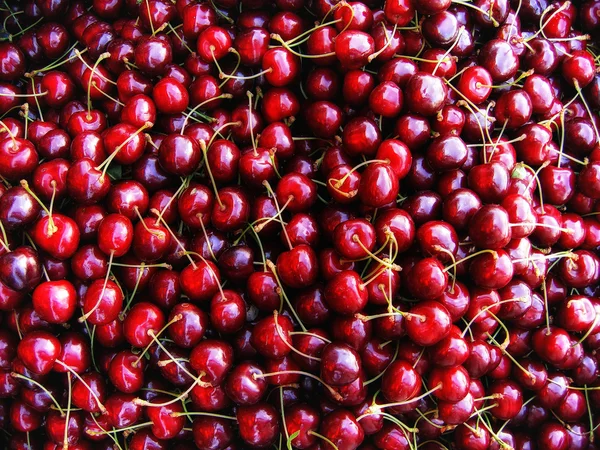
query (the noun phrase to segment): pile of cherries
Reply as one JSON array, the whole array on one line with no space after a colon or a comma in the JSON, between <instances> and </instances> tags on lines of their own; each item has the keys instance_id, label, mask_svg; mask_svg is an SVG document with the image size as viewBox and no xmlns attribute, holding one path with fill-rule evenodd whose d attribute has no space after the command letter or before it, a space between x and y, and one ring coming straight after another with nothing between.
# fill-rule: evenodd
<instances>
[{"instance_id":1,"label":"pile of cherries","mask_svg":"<svg viewBox=\"0 0 600 450\"><path fill-rule=\"evenodd\" d=\"M0 447L15 450L235 450L250 449L353 450L591 450L600 448L600 137L600 0L205 0L7 0L0 3L0 367Z\"/></svg>"}]
</instances>

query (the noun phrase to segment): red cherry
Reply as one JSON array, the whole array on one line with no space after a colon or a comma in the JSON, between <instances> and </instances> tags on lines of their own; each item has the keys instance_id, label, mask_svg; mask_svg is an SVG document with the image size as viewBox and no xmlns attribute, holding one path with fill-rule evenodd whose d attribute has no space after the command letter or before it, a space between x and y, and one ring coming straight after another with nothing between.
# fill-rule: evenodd
<instances>
[{"instance_id":1,"label":"red cherry","mask_svg":"<svg viewBox=\"0 0 600 450\"><path fill-rule=\"evenodd\" d=\"M51 323L67 323L73 315L77 304L77 298L75 290L72 284L67 281L62 280L60 281L49 281L38 285L32 294L32 300L34 308L39 315L45 320Z\"/></svg>"},{"instance_id":2,"label":"red cherry","mask_svg":"<svg viewBox=\"0 0 600 450\"><path fill-rule=\"evenodd\" d=\"M17 354L27 369L37 374L43 375L49 373L52 369L56 360L60 354L60 343L58 339L50 333L43 331L33 331L25 336L19 343L17 349Z\"/></svg>"}]
</instances>

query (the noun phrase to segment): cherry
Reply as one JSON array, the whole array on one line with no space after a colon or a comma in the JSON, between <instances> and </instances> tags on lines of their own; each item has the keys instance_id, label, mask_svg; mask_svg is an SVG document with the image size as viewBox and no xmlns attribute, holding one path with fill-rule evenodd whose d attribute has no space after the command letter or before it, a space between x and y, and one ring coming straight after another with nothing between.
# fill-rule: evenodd
<instances>
[{"instance_id":1,"label":"cherry","mask_svg":"<svg viewBox=\"0 0 600 450\"><path fill-rule=\"evenodd\" d=\"M100 279L94 281L88 288L83 299L83 305L84 317L91 323L97 325L104 325L109 323L116 319L121 311L123 299L123 293L117 284L109 280L104 280Z\"/></svg>"},{"instance_id":2,"label":"cherry","mask_svg":"<svg viewBox=\"0 0 600 450\"><path fill-rule=\"evenodd\" d=\"M320 433L330 441L338 448L358 448L364 440L364 431L355 418L349 411L342 409L338 409L324 416L320 428Z\"/></svg>"},{"instance_id":3,"label":"cherry","mask_svg":"<svg viewBox=\"0 0 600 450\"><path fill-rule=\"evenodd\" d=\"M193 420L192 429L194 438L194 442L199 449L227 448L233 439L233 431L229 421L225 419L214 417L199 417Z\"/></svg>"},{"instance_id":4,"label":"cherry","mask_svg":"<svg viewBox=\"0 0 600 450\"><path fill-rule=\"evenodd\" d=\"M52 370L54 363L59 356L60 352L60 342L55 336L45 331L33 331L25 336L18 345L17 350L17 354L26 368L37 374L44 375L48 373Z\"/></svg>"},{"instance_id":5,"label":"cherry","mask_svg":"<svg viewBox=\"0 0 600 450\"><path fill-rule=\"evenodd\" d=\"M70 282L63 280L58 281L50 281L39 284L32 294L32 300L34 308L41 318L51 323L66 323L74 314L77 302L76 292L73 286Z\"/></svg>"},{"instance_id":6,"label":"cherry","mask_svg":"<svg viewBox=\"0 0 600 450\"><path fill-rule=\"evenodd\" d=\"M406 329L407 334L412 340L420 345L427 346L436 344L448 335L451 325L450 316L446 308L440 303L433 301L426 301L420 303L412 308L407 316Z\"/></svg>"},{"instance_id":7,"label":"cherry","mask_svg":"<svg viewBox=\"0 0 600 450\"><path fill-rule=\"evenodd\" d=\"M160 146L158 155L160 164L167 172L175 175L186 176L191 174L197 169L202 157L202 153L200 148L194 139L184 135L174 134L169 134L162 142Z\"/></svg>"},{"instance_id":8,"label":"cherry","mask_svg":"<svg viewBox=\"0 0 600 450\"><path fill-rule=\"evenodd\" d=\"M333 343L326 345L321 354L321 376L327 384L337 386L344 385L352 382L358 378L361 367L360 358L357 352L346 344L338 343Z\"/></svg>"},{"instance_id":9,"label":"cherry","mask_svg":"<svg viewBox=\"0 0 600 450\"><path fill-rule=\"evenodd\" d=\"M240 295L234 291L230 290L224 290L219 292L212 298L210 306L210 318L213 325L219 332L227 334L234 333L240 330L243 326L246 319L246 306L244 301Z\"/></svg>"},{"instance_id":10,"label":"cherry","mask_svg":"<svg viewBox=\"0 0 600 450\"><path fill-rule=\"evenodd\" d=\"M172 61L173 56L171 46L167 44L164 40L159 37L143 37L138 40L135 52L135 65L144 73L151 76L161 75Z\"/></svg>"},{"instance_id":11,"label":"cherry","mask_svg":"<svg viewBox=\"0 0 600 450\"><path fill-rule=\"evenodd\" d=\"M279 432L279 422L277 410L272 405L265 403L260 403L253 405L242 405L237 409L236 418L238 422L240 436L244 442L253 447L266 447L272 444L276 439Z\"/></svg>"},{"instance_id":12,"label":"cherry","mask_svg":"<svg viewBox=\"0 0 600 450\"><path fill-rule=\"evenodd\" d=\"M417 262L410 270L408 278L408 288L412 295L420 299L434 299L443 294L448 283L448 276L442 264L437 258L425 258Z\"/></svg>"},{"instance_id":13,"label":"cherry","mask_svg":"<svg viewBox=\"0 0 600 450\"><path fill-rule=\"evenodd\" d=\"M407 106L412 112L426 116L432 116L441 110L447 94L447 88L442 79L434 75L423 72L416 72L408 81L405 88L405 98Z\"/></svg>"},{"instance_id":14,"label":"cherry","mask_svg":"<svg viewBox=\"0 0 600 450\"><path fill-rule=\"evenodd\" d=\"M546 448L559 450L568 448L570 441L570 439L566 429L558 423L549 422L544 424L539 433L538 440L537 438L538 445L543 446Z\"/></svg>"},{"instance_id":15,"label":"cherry","mask_svg":"<svg viewBox=\"0 0 600 450\"><path fill-rule=\"evenodd\" d=\"M384 373L381 388L386 399L392 402L404 402L413 398L417 395L421 388L421 378L415 370L407 361L397 360L390 364Z\"/></svg>"},{"instance_id":16,"label":"cherry","mask_svg":"<svg viewBox=\"0 0 600 450\"><path fill-rule=\"evenodd\" d=\"M30 291L39 284L42 275L40 261L37 252L30 247L25 246L17 247L14 251L4 254L0 259L0 280L6 288L16 291Z\"/></svg>"},{"instance_id":17,"label":"cherry","mask_svg":"<svg viewBox=\"0 0 600 450\"><path fill-rule=\"evenodd\" d=\"M250 362L243 362L233 368L225 381L225 390L230 398L239 405L250 405L258 403L265 393L267 386L267 382L263 376L263 370L257 365Z\"/></svg>"},{"instance_id":18,"label":"cherry","mask_svg":"<svg viewBox=\"0 0 600 450\"><path fill-rule=\"evenodd\" d=\"M339 314L354 314L360 312L368 302L368 292L360 276L354 270L344 270L333 277L326 285L323 295L327 306Z\"/></svg>"},{"instance_id":19,"label":"cherry","mask_svg":"<svg viewBox=\"0 0 600 450\"><path fill-rule=\"evenodd\" d=\"M189 101L189 95L184 85L172 77L165 77L158 82L153 88L152 95L156 108L159 112L167 114L175 114L183 112L188 107Z\"/></svg>"},{"instance_id":20,"label":"cherry","mask_svg":"<svg viewBox=\"0 0 600 450\"><path fill-rule=\"evenodd\" d=\"M305 244L301 244L288 251L282 252L277 259L277 272L283 283L293 288L298 288L307 287L311 285L315 282L318 275L317 256L312 248Z\"/></svg>"},{"instance_id":21,"label":"cherry","mask_svg":"<svg viewBox=\"0 0 600 450\"><path fill-rule=\"evenodd\" d=\"M11 405L10 416L10 423L16 430L24 433L33 431L41 427L43 416L41 414L21 400L17 400Z\"/></svg>"}]
</instances>

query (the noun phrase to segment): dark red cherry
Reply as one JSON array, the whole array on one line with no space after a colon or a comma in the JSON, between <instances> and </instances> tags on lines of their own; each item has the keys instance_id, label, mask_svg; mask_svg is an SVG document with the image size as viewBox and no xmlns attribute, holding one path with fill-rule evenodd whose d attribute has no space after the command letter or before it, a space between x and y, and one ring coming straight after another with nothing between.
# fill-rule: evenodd
<instances>
[{"instance_id":1,"label":"dark red cherry","mask_svg":"<svg viewBox=\"0 0 600 450\"><path fill-rule=\"evenodd\" d=\"M441 110L447 94L447 89L446 85L441 78L435 76L424 72L418 72L409 79L405 89L405 98L407 106L412 112L426 116L431 116Z\"/></svg>"}]
</instances>

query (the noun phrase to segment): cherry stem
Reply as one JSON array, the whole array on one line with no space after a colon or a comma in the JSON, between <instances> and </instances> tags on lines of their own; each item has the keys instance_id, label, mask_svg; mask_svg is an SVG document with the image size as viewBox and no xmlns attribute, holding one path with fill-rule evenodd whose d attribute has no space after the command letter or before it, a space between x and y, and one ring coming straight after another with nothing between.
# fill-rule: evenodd
<instances>
[{"instance_id":1,"label":"cherry stem","mask_svg":"<svg viewBox=\"0 0 600 450\"><path fill-rule=\"evenodd\" d=\"M122 143L118 146L116 148L98 167L97 165L97 170L102 170L102 177L104 177L109 166L112 161L116 156L120 150L132 140L140 133L147 129L152 127L154 124L151 122L146 122L133 133Z\"/></svg>"},{"instance_id":2,"label":"cherry stem","mask_svg":"<svg viewBox=\"0 0 600 450\"><path fill-rule=\"evenodd\" d=\"M600 315L596 314L594 318L593 322L589 328L586 332L576 343L571 345L571 348L573 348L580 344L581 344L590 336L597 325L599 320L600 320Z\"/></svg>"},{"instance_id":3,"label":"cherry stem","mask_svg":"<svg viewBox=\"0 0 600 450\"><path fill-rule=\"evenodd\" d=\"M493 148L489 155L489 159L493 158L494 155L498 147L498 145L508 123L508 120L506 120L503 125L499 134L496 140L493 144ZM504 144L512 143L520 141L526 138L525 133L519 137L507 142L503 143ZM484 162L487 163L488 161L485 142L484 145L483 151L484 157Z\"/></svg>"},{"instance_id":4,"label":"cherry stem","mask_svg":"<svg viewBox=\"0 0 600 450\"><path fill-rule=\"evenodd\" d=\"M217 260L216 256L213 251L212 245L205 226L203 220L201 220L201 216L199 221L207 246L208 250L211 255L212 259L216 262ZM185 249L181 249L184 250L185 252Z\"/></svg>"},{"instance_id":5,"label":"cherry stem","mask_svg":"<svg viewBox=\"0 0 600 450\"><path fill-rule=\"evenodd\" d=\"M545 17L550 10L555 8L554 4L549 6L551 7L545 9L540 16L539 27L538 31L531 36L526 40L528 42L533 39L535 39L541 33L545 40L547 37L545 34L544 29L552 19L556 15L563 11L571 5L571 1L566 1L558 8L554 10L548 19L544 21Z\"/></svg>"},{"instance_id":6,"label":"cherry stem","mask_svg":"<svg viewBox=\"0 0 600 450\"><path fill-rule=\"evenodd\" d=\"M201 149L205 163L205 167L209 176L215 195L215 197L222 211L225 209L225 205L221 201L216 183L213 176L208 159L207 152L208 150L206 145L203 140L199 141Z\"/></svg>"},{"instance_id":7,"label":"cherry stem","mask_svg":"<svg viewBox=\"0 0 600 450\"><path fill-rule=\"evenodd\" d=\"M196 252L188 251L185 252L189 254L196 256L202 260L205 264L209 270L218 287L219 292L223 299L227 298L226 297L223 290L218 277L214 270L207 260L200 254ZM194 266L195 267L194 263L192 263Z\"/></svg>"},{"instance_id":8,"label":"cherry stem","mask_svg":"<svg viewBox=\"0 0 600 450\"><path fill-rule=\"evenodd\" d=\"M226 79L247 80L254 79L271 72L273 71L272 67L270 67L266 69L252 75L246 76L240 76L228 75L220 71L219 76L220 79Z\"/></svg>"},{"instance_id":9,"label":"cherry stem","mask_svg":"<svg viewBox=\"0 0 600 450\"><path fill-rule=\"evenodd\" d=\"M170 413L171 417L194 416L205 416L225 419L226 420L232 420L237 421L236 417L219 414L211 413L212 412L191 411L193 412L176 412Z\"/></svg>"},{"instance_id":10,"label":"cherry stem","mask_svg":"<svg viewBox=\"0 0 600 450\"><path fill-rule=\"evenodd\" d=\"M497 317L491 312L489 310L499 305L514 302L522 302L527 299L523 297L515 297L517 298L512 298L504 300L499 301L499 302L488 305L480 310L467 324L461 335L464 338L472 325L479 316L487 312L492 316L497 319ZM508 334L508 330L505 329L507 334ZM505 342L503 345L507 345ZM498 320L498 321L500 325L500 321Z\"/></svg>"},{"instance_id":11,"label":"cherry stem","mask_svg":"<svg viewBox=\"0 0 600 450\"><path fill-rule=\"evenodd\" d=\"M197 384L203 387L212 387L212 384L202 381L199 376L194 375L188 370L180 363L178 358L174 358L172 354L168 350L160 341L156 336L153 330L149 328L147 334L159 347L170 359L169 359L168 363L174 363L184 372L191 378L195 380L195 384Z\"/></svg>"},{"instance_id":12,"label":"cherry stem","mask_svg":"<svg viewBox=\"0 0 600 450\"><path fill-rule=\"evenodd\" d=\"M200 103L188 111L187 113L181 129L180 134L183 135L186 127L191 116L195 112L202 107L211 102L220 99L228 99L232 98L232 95L228 93L224 93L206 100Z\"/></svg>"},{"instance_id":13,"label":"cherry stem","mask_svg":"<svg viewBox=\"0 0 600 450\"><path fill-rule=\"evenodd\" d=\"M99 296L97 303L85 314L77 320L81 323L87 320L94 312L100 305L103 299L103 296L105 292L110 274L110 269L114 256L114 251L111 251L109 257L107 273L105 277L103 287Z\"/></svg>"},{"instance_id":14,"label":"cherry stem","mask_svg":"<svg viewBox=\"0 0 600 450\"><path fill-rule=\"evenodd\" d=\"M20 184L27 193L32 196L41 207L45 211L48 216L49 220L49 230L50 234L54 234L58 229L54 224L52 217L52 213L46 206L39 198L30 188L28 182L25 180L20 180Z\"/></svg>"},{"instance_id":15,"label":"cherry stem","mask_svg":"<svg viewBox=\"0 0 600 450\"><path fill-rule=\"evenodd\" d=\"M281 217L281 214L283 210L279 205L276 194L272 188L267 180L264 180L262 184L264 185L267 190L272 196L274 202L278 213L277 215ZM282 221L282 231L286 239L289 249L292 250L293 246L290 238L288 234L285 226ZM285 205L287 205L292 198L293 197L289 197Z\"/></svg>"},{"instance_id":16,"label":"cherry stem","mask_svg":"<svg viewBox=\"0 0 600 450\"><path fill-rule=\"evenodd\" d=\"M587 102L579 85L579 82L575 79L573 79L573 83L578 95L582 101L584 105L594 129L596 138L596 144L600 139L600 134L596 125L594 118ZM564 4L569 3L568 1Z\"/></svg>"},{"instance_id":17,"label":"cherry stem","mask_svg":"<svg viewBox=\"0 0 600 450\"><path fill-rule=\"evenodd\" d=\"M324 441L328 444L335 450L339 450L339 449L330 439L319 433L313 430L310 430L306 433L314 436Z\"/></svg>"},{"instance_id":18,"label":"cherry stem","mask_svg":"<svg viewBox=\"0 0 600 450\"><path fill-rule=\"evenodd\" d=\"M292 351L308 359L317 361L321 361L321 358L309 355L298 350L290 343L288 341L281 329L281 328L278 322L278 312L274 311L273 313L276 331L279 337L285 344Z\"/></svg>"},{"instance_id":19,"label":"cherry stem","mask_svg":"<svg viewBox=\"0 0 600 450\"><path fill-rule=\"evenodd\" d=\"M145 427L153 425L153 422L145 422L143 423L139 423L126 427L117 429L113 428L112 430L105 430L102 432L98 432L93 430L85 431L93 436L98 436L102 435L122 433L139 429Z\"/></svg>"},{"instance_id":20,"label":"cherry stem","mask_svg":"<svg viewBox=\"0 0 600 450\"><path fill-rule=\"evenodd\" d=\"M484 254L489 253L493 255L494 259L498 259L498 253L494 250L488 249L484 249L472 254L468 255L463 258L444 268L444 272L446 272L452 268L453 268L461 264L466 261L482 254Z\"/></svg>"},{"instance_id":21,"label":"cherry stem","mask_svg":"<svg viewBox=\"0 0 600 450\"><path fill-rule=\"evenodd\" d=\"M314 337L321 340L329 345L332 341L318 334L307 331L293 331L288 334L292 335L306 335Z\"/></svg>"},{"instance_id":22,"label":"cherry stem","mask_svg":"<svg viewBox=\"0 0 600 450\"><path fill-rule=\"evenodd\" d=\"M22 379L32 383L38 387L46 393L50 398L55 405L57 409L60 413L63 418L65 415L65 413L58 402L50 391L42 384L33 379L12 371L10 375L14 378Z\"/></svg>"},{"instance_id":23,"label":"cherry stem","mask_svg":"<svg viewBox=\"0 0 600 450\"><path fill-rule=\"evenodd\" d=\"M96 88L96 89L106 97L111 100L117 104L121 106L124 106L125 104L116 98L114 97L102 90L97 87L97 83L95 80L90 83Z\"/></svg>"},{"instance_id":24,"label":"cherry stem","mask_svg":"<svg viewBox=\"0 0 600 450\"><path fill-rule=\"evenodd\" d=\"M140 398L134 398L133 403L140 406L153 407L162 407L170 405L186 399L191 391L195 388L195 386L201 382L199 377L196 377L194 382L183 392L176 397L170 400L160 403L154 403L144 400Z\"/></svg>"},{"instance_id":25,"label":"cherry stem","mask_svg":"<svg viewBox=\"0 0 600 450\"><path fill-rule=\"evenodd\" d=\"M459 29L456 37L453 43L447 50L443 56L438 61L432 72L432 75L435 75L443 60L449 56L451 52L458 44L463 32L465 32L465 27L464 25L459 28Z\"/></svg>"},{"instance_id":26,"label":"cherry stem","mask_svg":"<svg viewBox=\"0 0 600 450\"><path fill-rule=\"evenodd\" d=\"M399 272L403 269L398 265L393 263L387 258L381 259L375 254L370 251L361 241L359 236L356 234L352 236L352 241L358 244L364 252L365 251L369 256L369 257L380 263L383 266L391 270Z\"/></svg>"},{"instance_id":27,"label":"cherry stem","mask_svg":"<svg viewBox=\"0 0 600 450\"><path fill-rule=\"evenodd\" d=\"M35 81L32 76L32 78L30 78L32 85L32 89L34 100L35 100L39 115L41 120L44 121L44 117L42 111L42 109L35 91L36 91L36 88Z\"/></svg>"},{"instance_id":28,"label":"cherry stem","mask_svg":"<svg viewBox=\"0 0 600 450\"><path fill-rule=\"evenodd\" d=\"M264 228L266 226L270 223L274 221L280 222L282 226L285 230L285 222L283 222L281 215L286 208L293 199L289 197L285 204L277 212L274 216L262 218L257 219L254 223L259 222L258 224L249 227L256 233L261 232ZM287 238L290 249L292 248L291 241Z\"/></svg>"},{"instance_id":29,"label":"cherry stem","mask_svg":"<svg viewBox=\"0 0 600 450\"><path fill-rule=\"evenodd\" d=\"M512 362L532 380L535 380L535 376L529 371L522 366L511 354L507 351L505 346L500 344L488 331L487 333L488 337L490 338L495 345L501 349L502 353L508 357Z\"/></svg>"},{"instance_id":30,"label":"cherry stem","mask_svg":"<svg viewBox=\"0 0 600 450\"><path fill-rule=\"evenodd\" d=\"M544 302L545 315L546 327L546 334L550 334L550 320L549 305L547 293L546 280L546 279L545 275L542 283L541 286L543 292Z\"/></svg>"},{"instance_id":31,"label":"cherry stem","mask_svg":"<svg viewBox=\"0 0 600 450\"><path fill-rule=\"evenodd\" d=\"M385 35L386 41L384 45L383 45L381 49L372 54L367 58L368 62L371 62L384 52L391 44L393 36L397 31L398 26L397 23L394 26L391 36L388 35L388 31L383 22L380 23L382 27ZM346 26L347 28L350 24L350 20ZM353 14L354 12L352 8ZM435 74L435 69L434 72Z\"/></svg>"},{"instance_id":32,"label":"cherry stem","mask_svg":"<svg viewBox=\"0 0 600 450\"><path fill-rule=\"evenodd\" d=\"M12 140L14 145L16 145L16 138L15 136L10 129L4 122L5 121L0 121L0 127L6 131L9 136Z\"/></svg>"},{"instance_id":33,"label":"cherry stem","mask_svg":"<svg viewBox=\"0 0 600 450\"><path fill-rule=\"evenodd\" d=\"M273 33L270 35L271 39L272 39L278 42L288 51L299 58L316 59L334 56L337 54L335 52L331 52L320 54L313 55L307 54L303 54L296 51L291 47L288 44L279 34Z\"/></svg>"},{"instance_id":34,"label":"cherry stem","mask_svg":"<svg viewBox=\"0 0 600 450\"><path fill-rule=\"evenodd\" d=\"M67 409L65 423L63 439L63 450L68 450L69 446L68 437L71 406L72 396L72 387L71 370L67 374L68 385L67 404ZM67 367L69 370L71 369Z\"/></svg>"},{"instance_id":35,"label":"cherry stem","mask_svg":"<svg viewBox=\"0 0 600 450\"><path fill-rule=\"evenodd\" d=\"M254 137L254 118L252 112L253 108L252 107L252 102L253 96L252 92L248 90L246 93L248 98L249 107L249 111L248 118L249 119L248 128L250 129L251 139L254 155L257 156L257 152L256 141Z\"/></svg>"},{"instance_id":36,"label":"cherry stem","mask_svg":"<svg viewBox=\"0 0 600 450\"><path fill-rule=\"evenodd\" d=\"M87 88L87 96L88 108L87 119L91 121L91 109L92 105L91 98L91 93L92 81L98 67L101 61L110 57L110 52L105 52L100 55L96 61L92 69L91 68L92 73L91 73Z\"/></svg>"},{"instance_id":37,"label":"cherry stem","mask_svg":"<svg viewBox=\"0 0 600 450\"><path fill-rule=\"evenodd\" d=\"M263 270L265 271L267 270L266 257L262 243L259 237L257 232L251 227L255 241L256 241L260 251L263 264ZM207 245L210 246L210 244L207 240Z\"/></svg>"},{"instance_id":38,"label":"cherry stem","mask_svg":"<svg viewBox=\"0 0 600 450\"><path fill-rule=\"evenodd\" d=\"M190 180L191 182L191 177L189 178L185 178L181 177L181 182L178 188L173 195L160 211L157 218L160 221L165 212L166 212L171 205L174 200L180 196L184 189L186 189L189 185Z\"/></svg>"},{"instance_id":39,"label":"cherry stem","mask_svg":"<svg viewBox=\"0 0 600 450\"><path fill-rule=\"evenodd\" d=\"M500 25L497 20L493 18L490 14L481 8L468 2L460 0L452 0L452 3L454 3L462 5L466 7L471 8L479 12L484 16L487 16L491 21L494 27L496 28Z\"/></svg>"},{"instance_id":40,"label":"cherry stem","mask_svg":"<svg viewBox=\"0 0 600 450\"><path fill-rule=\"evenodd\" d=\"M373 160L367 160L362 162L355 166L346 174L339 180L333 180L332 178L332 181L336 181L335 186L336 189L339 189L350 175L357 170L362 167L372 163L379 163L390 164L390 160L388 159L383 160L379 159L375 159Z\"/></svg>"},{"instance_id":41,"label":"cherry stem","mask_svg":"<svg viewBox=\"0 0 600 450\"><path fill-rule=\"evenodd\" d=\"M151 210L152 214L156 214L158 221L162 222L165 227L166 228L173 239L177 244L177 248L181 248L184 252L191 264L194 265L194 262L192 257L187 253L185 253L185 249L183 245L179 239L169 226L168 224L163 217L161 213L157 210L153 208Z\"/></svg>"},{"instance_id":42,"label":"cherry stem","mask_svg":"<svg viewBox=\"0 0 600 450\"><path fill-rule=\"evenodd\" d=\"M58 360L56 362L63 367L68 370L68 375L72 374L86 387L97 404L99 409L101 413L105 413L107 408L102 404L100 400L88 384L81 377L81 376L68 365L62 361Z\"/></svg>"},{"instance_id":43,"label":"cherry stem","mask_svg":"<svg viewBox=\"0 0 600 450\"><path fill-rule=\"evenodd\" d=\"M279 287L280 292L277 292L280 296L287 304L290 309L296 320L300 325L302 329L305 333L308 330L300 319L297 313L293 307L285 291L279 278L275 264L271 261L267 259L266 264L273 274Z\"/></svg>"},{"instance_id":44,"label":"cherry stem","mask_svg":"<svg viewBox=\"0 0 600 450\"><path fill-rule=\"evenodd\" d=\"M167 330L169 326L183 319L183 315L181 314L176 314L173 318L173 319L168 322L161 328L156 336L158 337L159 336ZM143 350L138 356L137 360L134 362L134 366L138 366L137 365L147 352L150 348L153 342L151 341Z\"/></svg>"},{"instance_id":45,"label":"cherry stem","mask_svg":"<svg viewBox=\"0 0 600 450\"><path fill-rule=\"evenodd\" d=\"M385 374L385 370L395 361L396 361L398 355L400 343L401 342L397 341L395 350L394 355L384 370L374 377L370 379L365 381L362 385L367 386L380 378ZM380 347L383 348L383 347L380 343Z\"/></svg>"},{"instance_id":46,"label":"cherry stem","mask_svg":"<svg viewBox=\"0 0 600 450\"><path fill-rule=\"evenodd\" d=\"M6 251L10 251L9 243L7 235L4 226L0 220L0 232L2 236L2 239L0 239L0 244Z\"/></svg>"},{"instance_id":47,"label":"cherry stem","mask_svg":"<svg viewBox=\"0 0 600 450\"><path fill-rule=\"evenodd\" d=\"M472 102L458 90L448 83L451 88L463 98L456 103L457 106L465 106L471 113L476 118L478 127L480 131L482 139L482 142L486 143L486 133L483 126L477 117L477 113L482 111L476 106L471 106ZM488 119L486 115L486 121ZM487 129L487 125L485 128ZM485 157L484 160L485 162Z\"/></svg>"},{"instance_id":48,"label":"cherry stem","mask_svg":"<svg viewBox=\"0 0 600 450\"><path fill-rule=\"evenodd\" d=\"M284 371L277 371L268 373L256 374L258 373L251 374L254 379L260 378L264 378L281 375L295 374L300 375L306 376L314 379L319 382L329 390L332 395L337 401L341 401L342 399L341 395L330 386L317 376L308 372L296 370L288 370Z\"/></svg>"},{"instance_id":49,"label":"cherry stem","mask_svg":"<svg viewBox=\"0 0 600 450\"><path fill-rule=\"evenodd\" d=\"M48 91L43 91L45 92L27 94L23 94L5 93L0 93L0 97L6 96L7 97L25 98L36 97L41 97L46 95L50 92Z\"/></svg>"}]
</instances>

